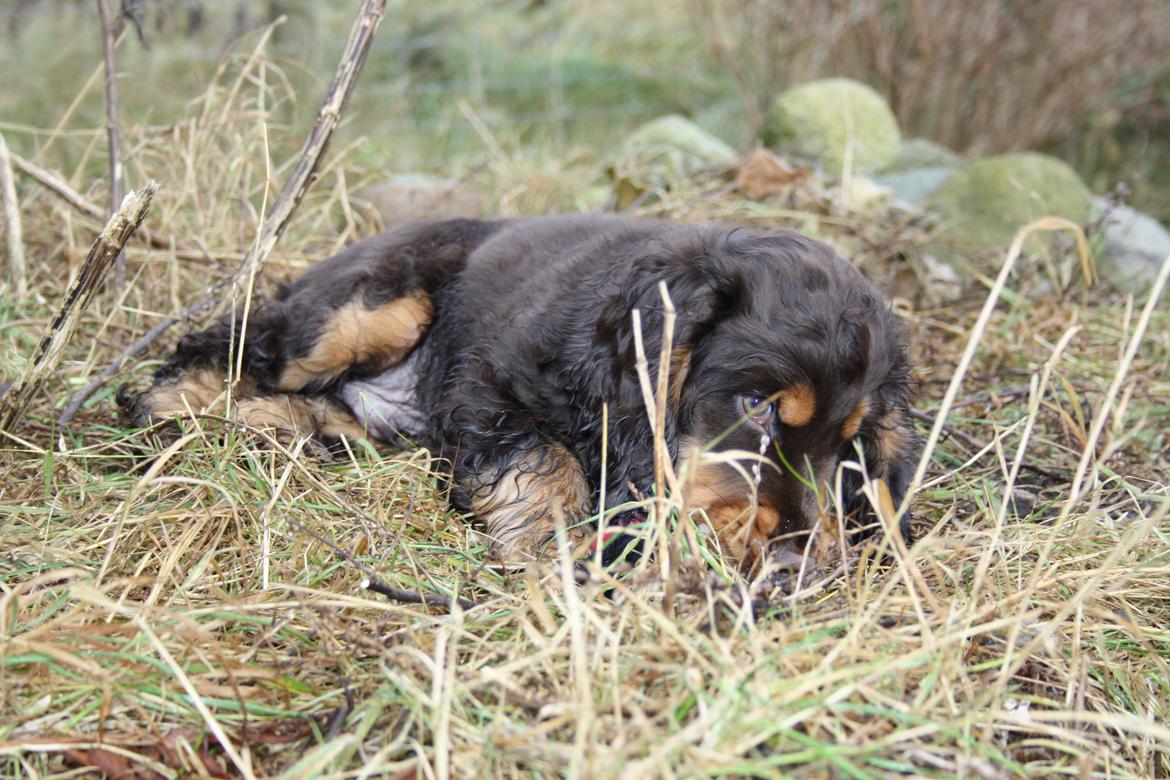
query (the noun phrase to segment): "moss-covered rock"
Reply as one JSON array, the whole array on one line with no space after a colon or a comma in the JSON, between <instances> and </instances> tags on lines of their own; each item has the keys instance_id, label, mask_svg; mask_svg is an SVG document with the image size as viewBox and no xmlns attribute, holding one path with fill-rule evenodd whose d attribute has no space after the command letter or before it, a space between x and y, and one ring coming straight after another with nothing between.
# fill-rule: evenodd
<instances>
[{"instance_id":1,"label":"moss-covered rock","mask_svg":"<svg viewBox=\"0 0 1170 780\"><path fill-rule=\"evenodd\" d=\"M624 208L646 191L668 187L674 182L704 168L733 165L738 158L737 153L727 144L680 115L668 115L653 120L638 128L626 138L610 168L610 174L615 186L619 208Z\"/></svg>"},{"instance_id":2,"label":"moss-covered rock","mask_svg":"<svg viewBox=\"0 0 1170 780\"><path fill-rule=\"evenodd\" d=\"M1017 153L985 158L958 169L935 191L927 203L943 218L944 226L939 238L960 248L978 251L1000 248L1009 244L1020 228L1043 216L1060 216L1082 225L1089 220L1093 201L1091 192L1071 167L1056 158L1034 153ZM1034 252L1040 242L1032 241L1027 247Z\"/></svg>"},{"instance_id":3,"label":"moss-covered rock","mask_svg":"<svg viewBox=\"0 0 1170 780\"><path fill-rule=\"evenodd\" d=\"M775 99L765 118L764 140L767 145L778 150L815 156L820 159L827 172L839 175L843 170L847 150L852 150L852 171L863 174L876 172L891 164L897 157L901 142L901 134L895 118L886 101L873 89L856 81L838 78L815 81L786 90Z\"/></svg>"}]
</instances>

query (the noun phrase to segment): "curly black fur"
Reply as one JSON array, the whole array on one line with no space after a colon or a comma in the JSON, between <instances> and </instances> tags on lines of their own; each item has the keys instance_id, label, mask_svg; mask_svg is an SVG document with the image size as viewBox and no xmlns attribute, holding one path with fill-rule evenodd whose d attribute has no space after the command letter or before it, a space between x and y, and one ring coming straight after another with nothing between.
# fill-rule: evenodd
<instances>
[{"instance_id":1,"label":"curly black fur","mask_svg":"<svg viewBox=\"0 0 1170 780\"><path fill-rule=\"evenodd\" d=\"M543 453L550 444L565 448L579 463L597 505L600 482L602 405L608 405L607 507L653 492L652 439L635 366L631 311L639 309L651 376L656 376L664 311L658 285L664 280L678 312L673 341L687 352L685 380L668 413L665 438L672 457L679 458L681 442L709 443L728 431L716 448L757 451L762 431L744 421L742 398L766 397L799 384L810 388L817 404L810 422L792 427L772 419L768 432L795 470L855 459L860 441L869 476L885 478L897 502L906 491L916 443L909 420L909 365L901 330L876 289L826 246L790 231L759 232L607 217L550 217L487 222L464 220L409 225L363 242L319 264L251 315L246 342L245 369L269 393L288 360L308 354L337 307L357 299L370 309L416 290L424 290L434 308L430 325L419 347L417 401L425 426L408 432L450 460L454 476L453 504L470 511L479 492L501 478L524 454ZM776 468L765 470L759 501L777 509L785 531L808 528L806 489L775 452ZM238 335L235 323L226 321L202 333L186 336L159 377L164 380L197 365L222 364ZM372 373L371 365L354 365L341 375L299 390L339 398L347 383ZM860 475L846 471L844 498L858 525L868 522ZM839 435L842 423L864 398L867 411L853 440Z\"/></svg>"}]
</instances>

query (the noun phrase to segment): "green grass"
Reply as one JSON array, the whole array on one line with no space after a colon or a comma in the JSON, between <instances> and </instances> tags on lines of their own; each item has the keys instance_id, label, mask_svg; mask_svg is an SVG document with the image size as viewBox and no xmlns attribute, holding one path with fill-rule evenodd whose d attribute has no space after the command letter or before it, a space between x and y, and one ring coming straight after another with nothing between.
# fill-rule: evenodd
<instances>
[{"instance_id":1,"label":"green grass","mask_svg":"<svg viewBox=\"0 0 1170 780\"><path fill-rule=\"evenodd\" d=\"M1074 474L1142 308L1108 289L1076 287L1062 300L1047 292L1028 260L986 326L914 505L920 540L904 559L885 546L856 549L843 572L811 572L799 592L776 576L745 579L720 568L716 550L682 548L674 613L664 607L667 584L654 560L627 574L596 571L585 585L566 584L558 567L506 573L490 565L476 531L446 507L440 468L425 451L379 452L359 446L345 462L322 465L269 438L208 417L172 450L118 421L108 388L64 430L55 422L66 398L150 327L199 298L211 281L231 274L254 229L265 182L265 126L274 170L300 139L286 124L276 68L237 59L215 83L184 96L175 136L140 126L127 130L131 184L153 175L165 184L147 224L187 247L203 241L211 257L193 260L135 244L128 252L129 289L99 294L58 371L18 427L0 435L0 776L63 777L79 766L145 767L172 778L213 768L261 777L640 777L1147 776L1166 771L1170 742L1170 527L1167 505L1170 318L1156 309L1098 442L1083 493L1070 501ZM918 219L841 211L824 185L770 204L743 201L722 179L701 177L666 192L642 213L688 221L719 220L798 227L842 248L882 288L905 276L928 232ZM0 380L14 379L50 321L95 227L22 179L21 204L32 277L26 300L0 292ZM466 168L496 214L570 210L581 189L598 182L603 151L565 154L552 145L508 146ZM340 144L260 282L268 291L340 242L374 231L372 222L341 223L354 184L377 176L377 156ZM936 304L919 284L897 306L914 346L921 411L933 420L988 291L971 279L962 299ZM56 139L48 159L101 201L100 148L73 136ZM392 586L471 599L475 607L442 609L390 602L361 587L365 569ZM1036 498L997 518L1011 463L1029 424L1024 467L1014 485ZM143 385L178 328L122 370L115 382ZM1051 358L1054 372L1042 402L1030 407L1027 387ZM1073 326L1080 328L1059 356L1054 348Z\"/></svg>"}]
</instances>

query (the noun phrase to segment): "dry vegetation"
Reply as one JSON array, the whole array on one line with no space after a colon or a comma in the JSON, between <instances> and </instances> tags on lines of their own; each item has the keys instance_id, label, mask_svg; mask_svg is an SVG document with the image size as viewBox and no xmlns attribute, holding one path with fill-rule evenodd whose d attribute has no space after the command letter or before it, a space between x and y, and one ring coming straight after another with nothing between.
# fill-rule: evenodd
<instances>
[{"instance_id":1,"label":"dry vegetation","mask_svg":"<svg viewBox=\"0 0 1170 780\"><path fill-rule=\"evenodd\" d=\"M865 81L887 97L902 126L915 135L927 137L955 149L979 152L1030 149L1077 134L1089 113L1107 108L1116 113L1149 103L1159 79L1170 75L1162 32L1170 22L1170 8L1164 0L1136 0L1123 4L1077 0L973 3L926 0L891 2L880 0L802 0L780 3L763 0L691 0L712 50L733 74L752 115L759 121L780 84L794 84L825 75L845 75Z\"/></svg>"},{"instance_id":2,"label":"dry vegetation","mask_svg":"<svg viewBox=\"0 0 1170 780\"><path fill-rule=\"evenodd\" d=\"M128 253L126 289L107 288L89 310L62 369L19 427L0 435L0 775L11 777L74 777L78 766L113 777L237 776L337 777L875 777L907 774L988 778L1053 773L1082 777L1165 776L1170 766L1170 521L1167 517L1170 317L1097 287L1053 294L1041 267L1024 258L984 325L976 324L994 278L970 279L965 297L934 306L912 292L900 304L920 364L922 431L945 413L915 505L920 540L911 550L855 549L845 570L767 572L749 581L699 562L685 545L678 568L650 559L633 572L602 572L579 588L561 567L504 574L487 565L476 533L447 510L429 454L355 449L350 459L326 466L289 447L209 417L151 459L141 454L150 437L119 427L108 387L66 428L55 422L68 397L160 319L182 313L237 266L257 223L267 181L284 173L266 154L267 121L283 98L279 70L258 51L235 58L174 126L129 132L127 183L164 182L147 225L176 240L173 252L137 243ZM905 276L924 231L912 221L864 219L823 198L768 205L747 203L719 179L683 187L644 210L687 220L718 218L797 226L838 244L883 283ZM0 373L11 380L36 345L98 224L26 181L21 190L31 294L0 293ZM375 228L346 195L364 177L337 147L261 281L262 289ZM498 156L480 175L508 213L566 208L589 173ZM361 587L369 574L394 587L446 596L449 606L429 608L389 601ZM116 380L141 383L165 347L166 337ZM970 342L974 358L950 404L942 399ZM663 600L669 586L678 590L672 614Z\"/></svg>"}]
</instances>

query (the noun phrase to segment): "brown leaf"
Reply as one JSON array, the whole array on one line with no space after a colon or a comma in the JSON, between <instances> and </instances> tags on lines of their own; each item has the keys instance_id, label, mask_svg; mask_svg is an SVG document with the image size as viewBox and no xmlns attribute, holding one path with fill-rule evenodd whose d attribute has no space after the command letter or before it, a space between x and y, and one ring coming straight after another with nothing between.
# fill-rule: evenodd
<instances>
[{"instance_id":1,"label":"brown leaf","mask_svg":"<svg viewBox=\"0 0 1170 780\"><path fill-rule=\"evenodd\" d=\"M129 759L122 755L101 748L69 749L64 752L65 761L74 766L95 769L103 774L109 780L163 780L163 776L146 767L134 765Z\"/></svg>"},{"instance_id":2,"label":"brown leaf","mask_svg":"<svg viewBox=\"0 0 1170 780\"><path fill-rule=\"evenodd\" d=\"M811 174L810 169L794 165L764 148L757 148L748 154L741 164L736 176L735 185L744 196L752 200L761 201L775 195L786 195L796 186L805 182Z\"/></svg>"}]
</instances>

